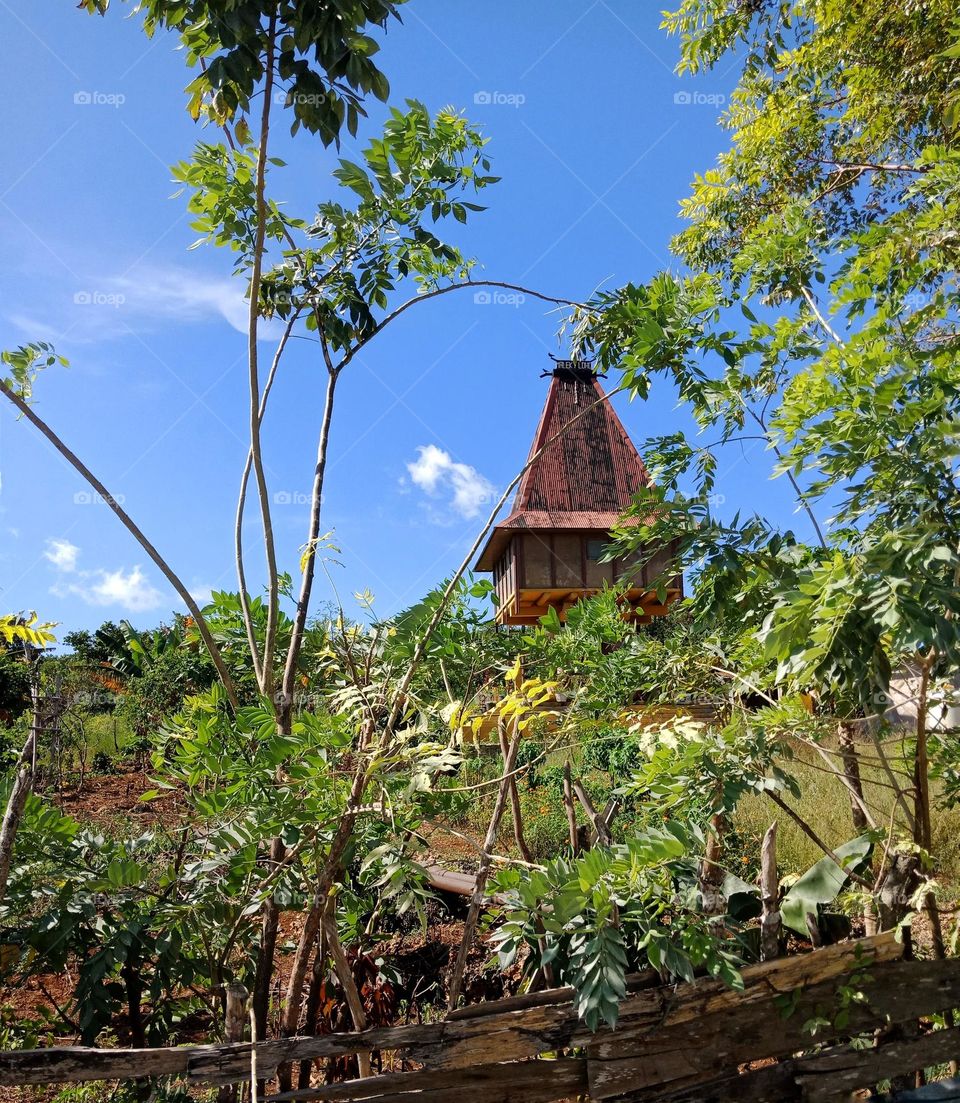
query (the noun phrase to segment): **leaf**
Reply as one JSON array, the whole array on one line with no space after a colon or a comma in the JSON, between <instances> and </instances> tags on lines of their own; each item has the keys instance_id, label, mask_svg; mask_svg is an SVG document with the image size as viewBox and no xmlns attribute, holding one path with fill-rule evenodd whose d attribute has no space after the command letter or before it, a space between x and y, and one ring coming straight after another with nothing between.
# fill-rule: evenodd
<instances>
[{"instance_id":1,"label":"leaf","mask_svg":"<svg viewBox=\"0 0 960 1103\"><path fill-rule=\"evenodd\" d=\"M837 897L848 880L847 869L859 869L871 853L873 844L869 836L865 835L845 843L834 851L844 864L843 869L830 857L824 857L813 866L792 886L782 902L780 910L784 924L801 935L807 936L806 915L811 912L817 917L820 906L832 903Z\"/></svg>"}]
</instances>

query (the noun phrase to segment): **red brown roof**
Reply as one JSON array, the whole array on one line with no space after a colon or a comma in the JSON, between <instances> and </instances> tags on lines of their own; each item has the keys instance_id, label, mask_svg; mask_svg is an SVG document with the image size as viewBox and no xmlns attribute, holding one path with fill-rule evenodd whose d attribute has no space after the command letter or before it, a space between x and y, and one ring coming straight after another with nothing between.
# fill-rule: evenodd
<instances>
[{"instance_id":1,"label":"red brown roof","mask_svg":"<svg viewBox=\"0 0 960 1103\"><path fill-rule=\"evenodd\" d=\"M650 483L650 475L597 379L587 370L556 369L527 461L546 448L527 470L519 486L510 515L493 530L477 563L477 570L491 570L513 531L518 529L587 530L610 530L631 503L635 493Z\"/></svg>"}]
</instances>

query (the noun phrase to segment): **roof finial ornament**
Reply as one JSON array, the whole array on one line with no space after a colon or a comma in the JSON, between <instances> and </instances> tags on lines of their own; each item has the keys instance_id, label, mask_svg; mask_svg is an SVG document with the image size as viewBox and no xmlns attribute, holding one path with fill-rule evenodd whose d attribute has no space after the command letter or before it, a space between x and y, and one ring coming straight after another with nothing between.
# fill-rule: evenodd
<instances>
[{"instance_id":1,"label":"roof finial ornament","mask_svg":"<svg viewBox=\"0 0 960 1103\"><path fill-rule=\"evenodd\" d=\"M554 369L542 371L541 377L554 377L562 380L576 382L589 382L598 378L606 378L606 373L593 369L594 359L580 358L561 359L548 352L549 357L555 364Z\"/></svg>"}]
</instances>

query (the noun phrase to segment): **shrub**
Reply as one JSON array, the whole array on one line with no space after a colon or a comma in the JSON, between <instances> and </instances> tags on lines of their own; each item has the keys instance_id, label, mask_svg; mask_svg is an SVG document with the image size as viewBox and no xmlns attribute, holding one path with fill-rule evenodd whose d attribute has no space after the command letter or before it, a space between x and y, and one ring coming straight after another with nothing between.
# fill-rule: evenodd
<instances>
[{"instance_id":1,"label":"shrub","mask_svg":"<svg viewBox=\"0 0 960 1103\"><path fill-rule=\"evenodd\" d=\"M569 833L566 815L561 803L551 794L536 789L526 793L521 790L521 813L523 817L524 835L534 861L542 861L554 858L568 846ZM511 817L508 811L502 836L507 839L507 829L513 830L506 822Z\"/></svg>"},{"instance_id":2,"label":"shrub","mask_svg":"<svg viewBox=\"0 0 960 1103\"><path fill-rule=\"evenodd\" d=\"M98 751L94 754L91 768L94 774L108 774L113 772L114 768L114 764L109 754L104 751Z\"/></svg>"}]
</instances>

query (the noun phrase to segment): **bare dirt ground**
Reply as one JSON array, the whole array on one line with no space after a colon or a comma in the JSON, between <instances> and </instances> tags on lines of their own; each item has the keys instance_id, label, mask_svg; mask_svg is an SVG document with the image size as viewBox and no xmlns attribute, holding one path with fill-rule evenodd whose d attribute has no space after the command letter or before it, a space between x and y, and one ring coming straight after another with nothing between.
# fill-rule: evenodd
<instances>
[{"instance_id":1,"label":"bare dirt ground","mask_svg":"<svg viewBox=\"0 0 960 1103\"><path fill-rule=\"evenodd\" d=\"M442 1016L447 976L462 938L465 901L451 897L445 902L428 905L426 928L411 916L410 928L366 947L366 960L388 962L395 981L396 1022L419 1022ZM117 774L88 776L83 785L64 789L59 795L49 794L64 813L105 833L175 828L183 824L183 806L174 791L145 802L140 798L154 786L148 772L132 770ZM69 971L36 975L17 985L0 985L0 1005L11 1022L49 1014L54 1024L43 1044L76 1045L77 1035L57 1012L68 1014L75 979ZM470 953L465 978L465 995L469 1003L515 993L521 977L519 966L505 974L489 968L490 949L481 942ZM277 967L272 1003L278 1008L284 997L294 950L302 930L303 914L285 911L280 918ZM476 871L476 847L444 831L430 832L429 847L451 869ZM45 1103L55 1097L58 1089L0 1088L0 1103ZM214 1040L209 1023L196 1022L181 1041L202 1044ZM118 1044L124 1045L124 1024L120 1019L115 1023ZM334 1029L350 1029L346 1021Z\"/></svg>"},{"instance_id":2,"label":"bare dirt ground","mask_svg":"<svg viewBox=\"0 0 960 1103\"><path fill-rule=\"evenodd\" d=\"M116 774L87 776L83 785L65 789L59 797L54 793L45 794L66 814L82 822L107 830L122 828L126 832L139 826L146 830L159 826L170 828L182 823L182 805L175 791L168 791L153 799L146 801L142 800L143 794L156 787L147 771L131 770Z\"/></svg>"}]
</instances>

